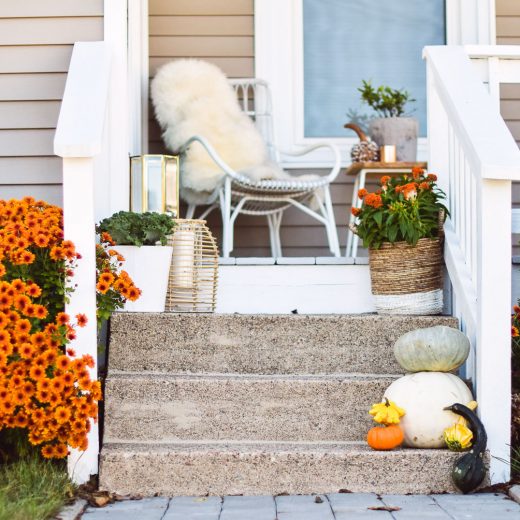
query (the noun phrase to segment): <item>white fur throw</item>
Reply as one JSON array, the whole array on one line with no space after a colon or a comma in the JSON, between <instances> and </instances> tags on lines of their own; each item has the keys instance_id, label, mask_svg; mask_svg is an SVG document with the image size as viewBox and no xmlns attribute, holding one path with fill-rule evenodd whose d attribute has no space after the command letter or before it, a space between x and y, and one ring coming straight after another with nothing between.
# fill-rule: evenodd
<instances>
[{"instance_id":1,"label":"white fur throw","mask_svg":"<svg viewBox=\"0 0 520 520\"><path fill-rule=\"evenodd\" d=\"M266 179L284 179L291 178L289 174L280 169L269 160L267 149L260 134L249 117L241 110L234 90L221 70L208 62L190 59L171 62L162 67L155 76L151 86L151 95L157 119L163 130L163 138L167 147L175 152L192 136L199 135L206 138L225 162L233 169L255 180ZM217 191L224 174L200 144L196 142L190 146L181 163L181 195L188 203L199 204L211 202L217 196Z\"/></svg>"}]
</instances>

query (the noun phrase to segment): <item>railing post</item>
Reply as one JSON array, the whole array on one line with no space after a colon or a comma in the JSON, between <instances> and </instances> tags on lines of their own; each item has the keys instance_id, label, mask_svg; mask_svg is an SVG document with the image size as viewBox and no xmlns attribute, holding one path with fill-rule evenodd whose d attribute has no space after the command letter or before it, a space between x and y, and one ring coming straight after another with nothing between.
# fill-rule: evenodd
<instances>
[{"instance_id":1,"label":"railing post","mask_svg":"<svg viewBox=\"0 0 520 520\"><path fill-rule=\"evenodd\" d=\"M71 345L79 356L89 354L97 361L96 291L94 208L94 159L88 158L63 158L63 174L64 226L65 238L72 240L81 256L72 282L76 287L65 309L72 319L78 313L85 313L89 321L85 327L77 331L77 337ZM68 461L69 474L75 483L80 484L86 482L93 475L98 473L99 436L97 422L91 421L91 429L88 435L88 449L84 452L72 449ZM92 379L97 379L97 362L95 368L90 370Z\"/></svg>"},{"instance_id":2,"label":"railing post","mask_svg":"<svg viewBox=\"0 0 520 520\"><path fill-rule=\"evenodd\" d=\"M510 457L511 401L511 348L510 325L511 275L511 180L488 180L484 178L481 182L481 191L477 198L480 202L477 211L479 224L477 288L478 292L476 374L478 410L488 433L488 448L491 454L490 469L491 483L507 482L510 477L509 461ZM502 458L506 463L497 460Z\"/></svg>"}]
</instances>

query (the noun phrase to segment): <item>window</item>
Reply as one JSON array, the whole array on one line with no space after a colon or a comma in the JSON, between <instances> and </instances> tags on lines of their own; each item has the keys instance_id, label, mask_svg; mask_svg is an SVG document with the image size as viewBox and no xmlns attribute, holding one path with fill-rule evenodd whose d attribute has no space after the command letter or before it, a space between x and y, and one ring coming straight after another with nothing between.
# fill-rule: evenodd
<instances>
[{"instance_id":1,"label":"window","mask_svg":"<svg viewBox=\"0 0 520 520\"><path fill-rule=\"evenodd\" d=\"M372 115L367 107L361 105L358 89L363 79L372 81L374 85L383 84L408 90L416 101L409 107L416 110L411 114L419 119L421 136L426 136L426 74L421 52L425 45L445 45L445 13L444 0L322 0L303 0L304 137L344 137L343 124L356 115Z\"/></svg>"},{"instance_id":2,"label":"window","mask_svg":"<svg viewBox=\"0 0 520 520\"><path fill-rule=\"evenodd\" d=\"M425 111L424 63L415 48L421 49L425 43L472 44L495 44L494 0L372 0L255 0L255 75L268 81L273 94L275 133L280 148L294 151L324 141L333 141L340 147L345 165L348 161L350 147L358 140L342 128L347 119L347 111L360 107L359 94L355 91L362 79L372 79L374 83L387 83L396 88L406 87L418 101L414 115L422 119L421 135L425 135L424 115ZM317 150L304 159L286 159L285 167L324 167L330 165L330 152ZM427 160L427 139L423 136L419 140L418 159ZM406 56L414 52L414 59L410 61ZM312 50L312 40L316 41L316 50ZM363 47L355 44L362 41Z\"/></svg>"}]
</instances>

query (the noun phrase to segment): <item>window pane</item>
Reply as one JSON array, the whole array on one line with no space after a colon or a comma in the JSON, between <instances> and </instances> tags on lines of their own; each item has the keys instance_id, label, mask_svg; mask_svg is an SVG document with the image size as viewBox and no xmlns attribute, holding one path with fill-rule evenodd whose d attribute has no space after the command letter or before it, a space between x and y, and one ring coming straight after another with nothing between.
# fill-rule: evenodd
<instances>
[{"instance_id":1,"label":"window pane","mask_svg":"<svg viewBox=\"0 0 520 520\"><path fill-rule=\"evenodd\" d=\"M411 114L420 120L420 135L426 135L426 78L425 65L422 59L422 48L426 45L439 45L445 43L445 19L444 0L303 0L304 56L304 111L305 137L344 137L348 135L342 126L351 118L346 113L353 110L370 116L374 115L367 106L361 104L358 88L363 80L371 80L374 87L383 84L408 90L417 101L409 106Z\"/></svg>"}]
</instances>

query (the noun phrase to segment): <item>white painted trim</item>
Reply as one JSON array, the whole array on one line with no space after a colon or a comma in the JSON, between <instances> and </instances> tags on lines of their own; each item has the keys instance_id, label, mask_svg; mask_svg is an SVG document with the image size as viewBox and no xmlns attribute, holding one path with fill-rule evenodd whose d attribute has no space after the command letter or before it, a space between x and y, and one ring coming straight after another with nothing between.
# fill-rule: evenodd
<instances>
[{"instance_id":1,"label":"white painted trim","mask_svg":"<svg viewBox=\"0 0 520 520\"><path fill-rule=\"evenodd\" d=\"M129 150L130 114L128 95L128 51L127 0L110 0L104 2L104 40L110 45L112 61L105 138L105 155L102 159L103 166L96 168L96 220L109 216L116 211L128 209L129 201L129 163L128 154Z\"/></svg>"},{"instance_id":2,"label":"white painted trim","mask_svg":"<svg viewBox=\"0 0 520 520\"><path fill-rule=\"evenodd\" d=\"M148 45L149 27L148 21L149 13L147 0L128 0L128 64L130 112L131 116L130 125L130 155L137 155L148 153L148 108L149 74L149 49Z\"/></svg>"},{"instance_id":3,"label":"white painted trim","mask_svg":"<svg viewBox=\"0 0 520 520\"><path fill-rule=\"evenodd\" d=\"M294 309L300 314L353 314L375 312L374 301L371 293L370 278L368 265L311 265L219 265L219 283L216 313L266 314L290 314ZM289 262L297 262L292 258Z\"/></svg>"},{"instance_id":4,"label":"white painted trim","mask_svg":"<svg viewBox=\"0 0 520 520\"><path fill-rule=\"evenodd\" d=\"M332 142L340 148L344 166L349 163L350 147L357 142L357 138L304 138L303 133L303 82L302 21L302 0L263 0L255 2L255 76L269 82L272 93L276 142L282 149L293 150L321 142ZM467 43L494 44L494 0L481 0L468 2L464 0L447 0L446 10L447 22L447 44L460 44ZM283 166L293 168L306 167L311 168L330 167L331 159L324 150L318 150L304 159L287 159ZM427 138L420 138L418 145L418 160L426 160L428 153Z\"/></svg>"}]
</instances>

